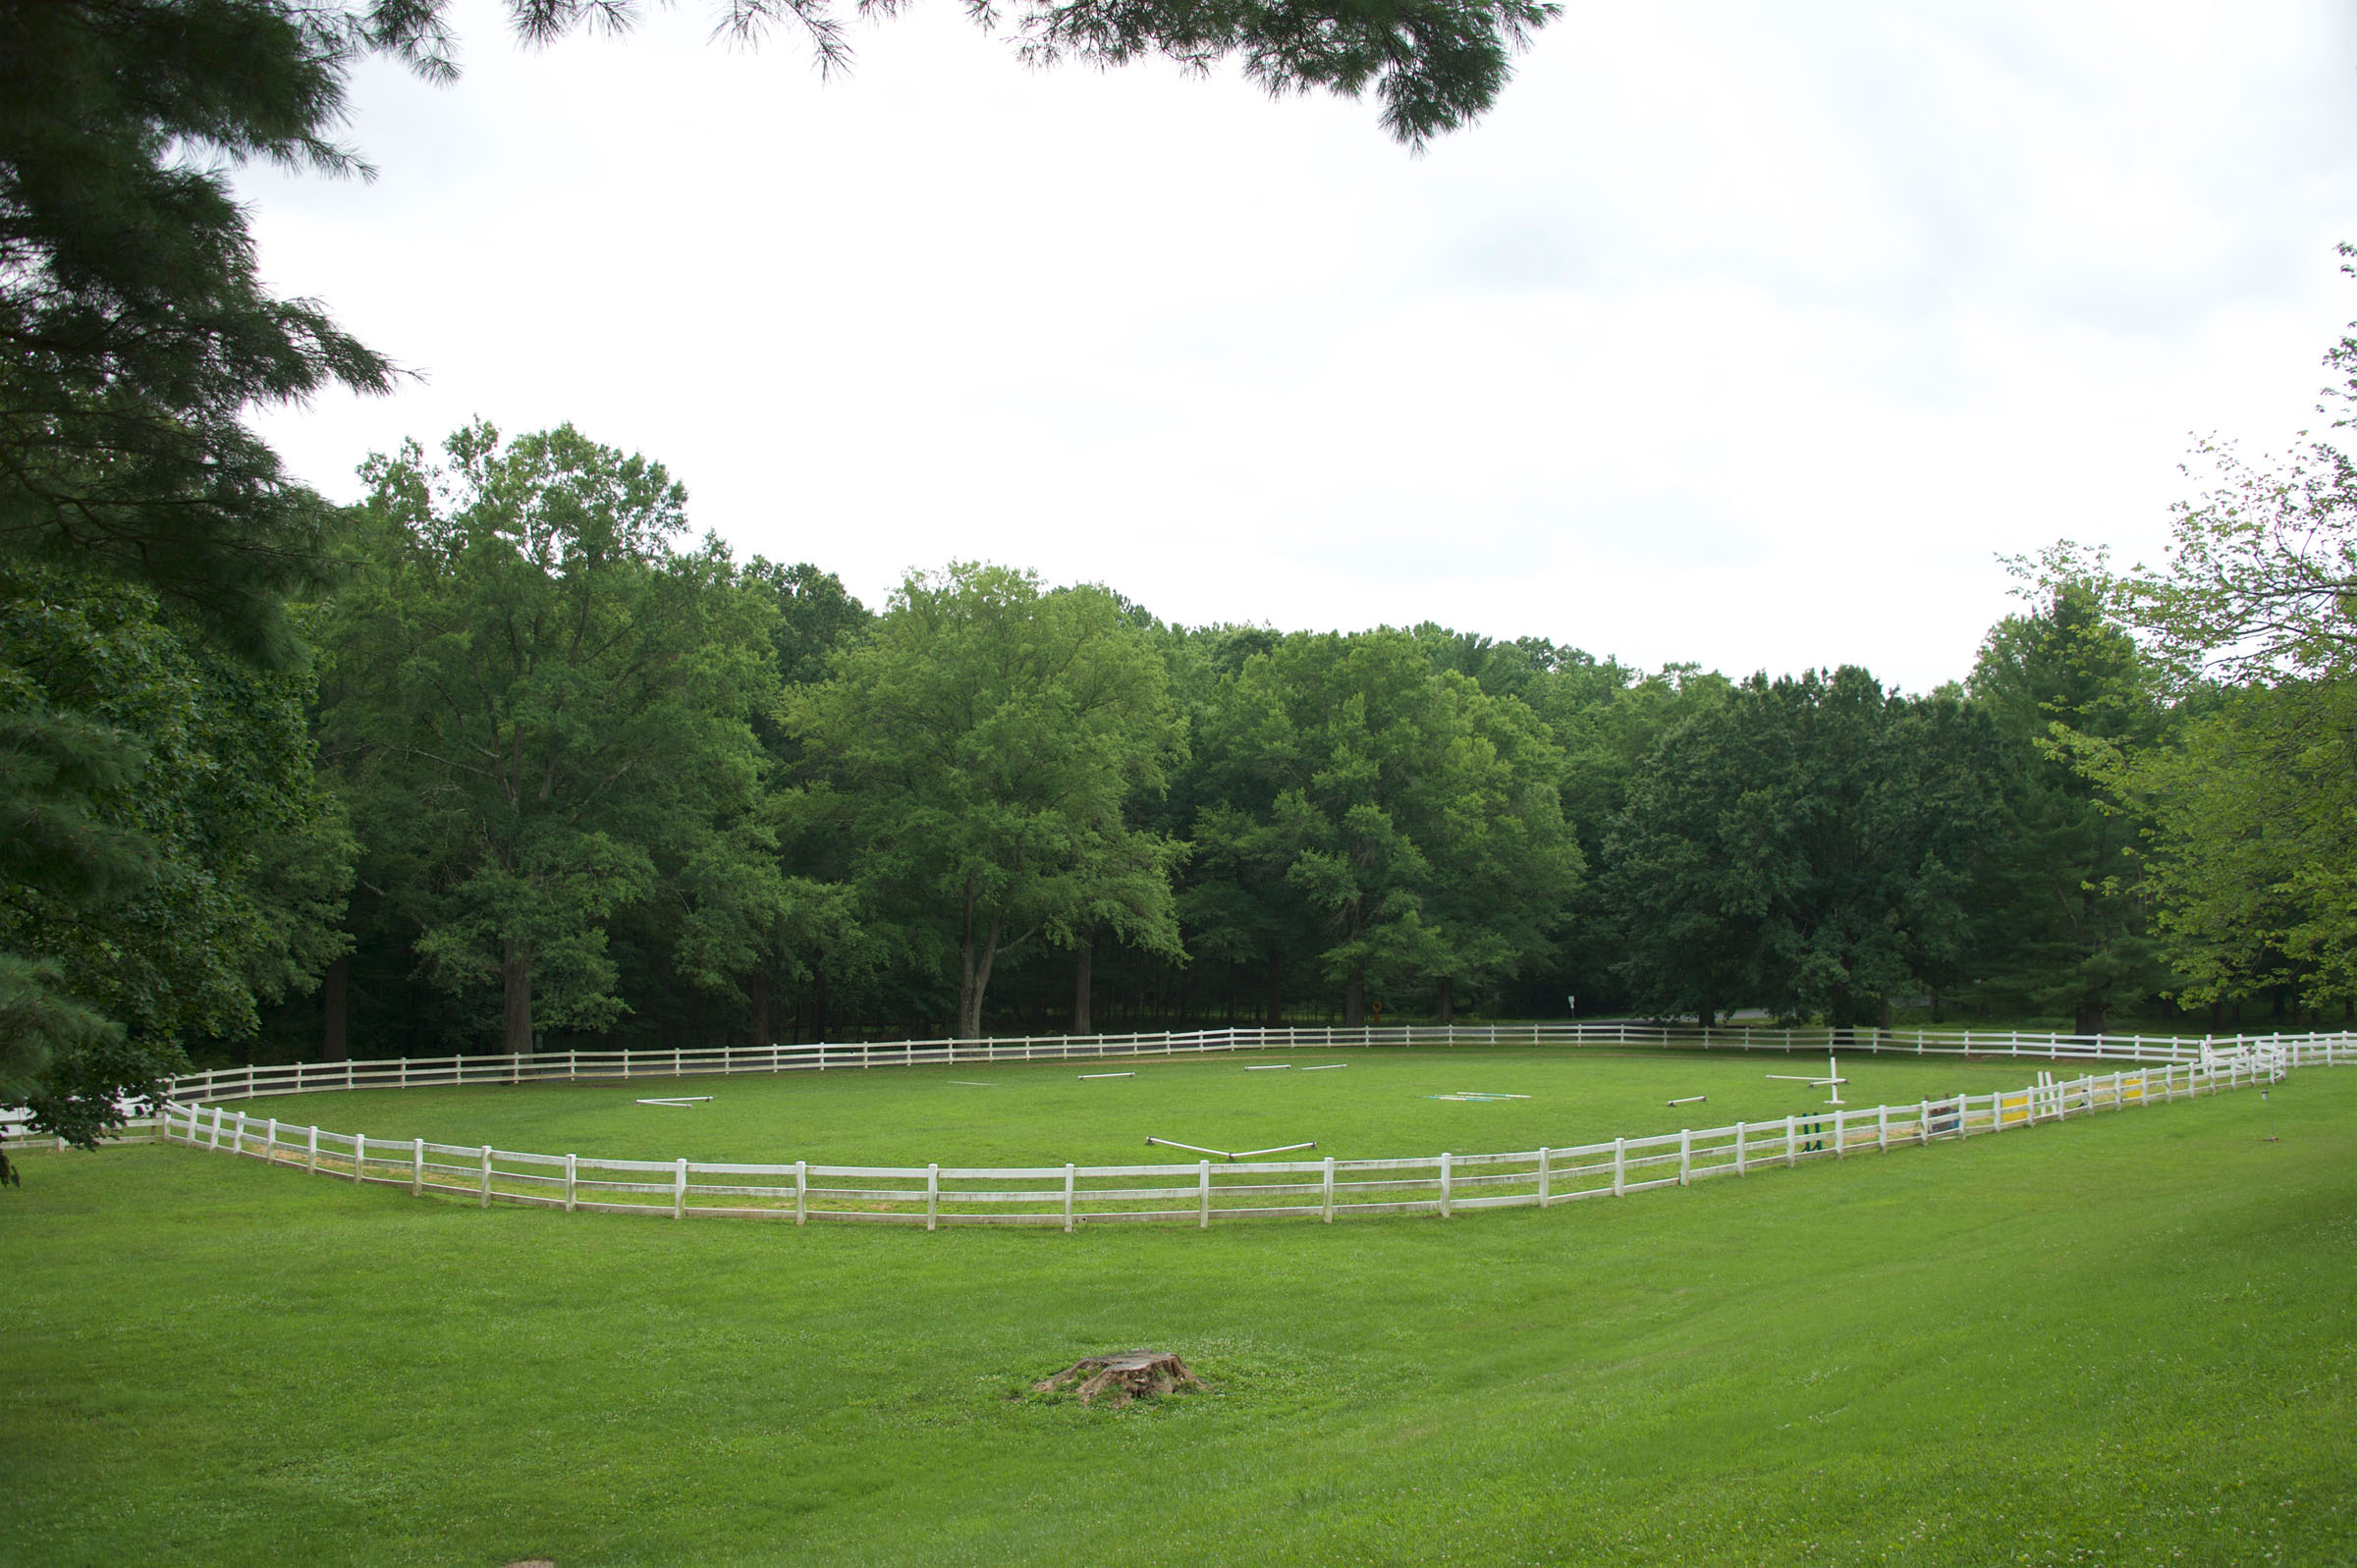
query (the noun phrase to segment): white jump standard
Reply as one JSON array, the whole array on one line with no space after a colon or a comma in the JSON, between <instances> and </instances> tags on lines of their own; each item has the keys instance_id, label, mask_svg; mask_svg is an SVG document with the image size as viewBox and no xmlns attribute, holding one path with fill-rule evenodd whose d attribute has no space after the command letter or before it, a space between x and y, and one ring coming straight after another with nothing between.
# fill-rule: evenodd
<instances>
[{"instance_id":1,"label":"white jump standard","mask_svg":"<svg viewBox=\"0 0 2357 1568\"><path fill-rule=\"evenodd\" d=\"M1840 1107L1843 1103L1838 1093L1838 1087L1849 1082L1847 1078L1839 1075L1836 1057L1830 1055L1828 1075L1821 1077L1794 1075L1769 1074L1765 1075L1769 1080L1801 1082L1812 1086L1832 1088L1833 1092L1828 1104Z\"/></svg>"}]
</instances>

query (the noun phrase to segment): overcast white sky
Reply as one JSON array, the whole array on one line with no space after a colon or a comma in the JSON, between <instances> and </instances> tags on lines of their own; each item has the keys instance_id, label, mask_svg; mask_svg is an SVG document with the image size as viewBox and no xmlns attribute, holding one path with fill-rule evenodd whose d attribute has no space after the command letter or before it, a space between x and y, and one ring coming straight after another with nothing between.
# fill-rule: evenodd
<instances>
[{"instance_id":1,"label":"overcast white sky","mask_svg":"<svg viewBox=\"0 0 2357 1568\"><path fill-rule=\"evenodd\" d=\"M905 568L975 557L1111 584L1168 618L1322 628L1433 620L1501 637L1536 632L1647 666L1691 659L1738 673L1855 661L1916 690L1963 675L2008 585L1994 558L2068 537L2152 556L2195 430L2278 446L2309 419L2323 351L2357 310L2331 246L2357 235L2357 20L2345 4L1987 3L1946 8L1680 0L1631 7L1568 0L1488 120L1415 159L1383 137L1371 103L1271 100L1230 77L1027 70L944 3L857 33L854 74L822 85L789 33L749 54L707 42L711 0L652 14L636 35L519 51L492 4L461 0L464 79L445 89L370 67L349 137L382 172L374 185L247 175L270 282L315 298L424 379L388 401L331 400L264 422L299 473L343 498L364 455L484 415L511 433L571 420L596 439L661 460L689 487L692 517L744 552L819 562L877 606Z\"/></svg>"}]
</instances>

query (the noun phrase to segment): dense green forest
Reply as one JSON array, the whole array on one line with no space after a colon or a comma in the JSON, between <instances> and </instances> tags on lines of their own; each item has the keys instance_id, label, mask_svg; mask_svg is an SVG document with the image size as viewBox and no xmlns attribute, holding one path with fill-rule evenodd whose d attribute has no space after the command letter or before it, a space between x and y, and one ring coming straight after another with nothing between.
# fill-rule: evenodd
<instances>
[{"instance_id":1,"label":"dense green forest","mask_svg":"<svg viewBox=\"0 0 2357 1568\"><path fill-rule=\"evenodd\" d=\"M280 596L296 657L263 664L222 649L203 613L98 562L19 557L5 566L0 663L12 705L11 806L90 851L62 884L27 862L0 906L6 949L130 1058L328 1056L1500 1016L1767 1017L1833 1022L2040 1020L2087 1033L2164 1019L2218 1024L2343 1014L2356 988L2348 887L2351 611L2316 526L2344 524L2346 460L2324 445L2261 472L2227 460L2217 493L2180 513L2169 572L2120 575L2066 546L2022 567L2022 608L1994 626L1961 682L1910 695L1854 667L1737 678L1688 666L1642 672L1535 634L1505 643L1436 625L1322 633L1168 622L1111 589L970 563L913 575L873 612L819 567L743 560L689 527L685 490L657 463L562 428L507 440L481 423L367 463L365 502L322 516L317 583Z\"/></svg>"},{"instance_id":2,"label":"dense green forest","mask_svg":"<svg viewBox=\"0 0 2357 1568\"><path fill-rule=\"evenodd\" d=\"M1470 1016L1767 1016L1836 1023L2041 1018L2087 1033L2170 1016L2285 1018L2350 995L2330 809L2342 684L2247 665L2231 682L2127 622L2157 590L2057 551L1958 684L1907 695L1856 668L1734 678L1686 666L1646 673L1533 635L1506 643L1434 625L1329 633L1169 623L1110 589L969 563L912 576L873 612L817 566L743 561L688 526L685 491L657 464L562 428L507 441L481 423L367 464L368 498L331 524L332 584L290 605L310 660L271 676L210 653L188 615L111 576L41 566L12 571L0 648L13 688L145 754L137 773L80 781L92 825L155 844L162 874L99 922L18 889L6 935L97 1010L203 1055L382 1054ZM2189 549L2211 514L2189 508L2178 532Z\"/></svg>"},{"instance_id":3,"label":"dense green forest","mask_svg":"<svg viewBox=\"0 0 2357 1568\"><path fill-rule=\"evenodd\" d=\"M1953 686L1909 695L1853 667L1770 676L1629 668L1541 628L1507 642L1431 624L1331 633L1171 623L1114 590L970 562L912 576L872 611L818 565L743 561L688 525L685 493L658 464L563 428L504 440L486 423L369 461L363 503L337 508L287 474L247 416L327 391L389 392L401 372L311 304L267 291L229 170L252 158L332 175L364 170L335 137L356 63L376 55L448 79L453 38L435 0L295 6L280 0L0 1L0 1101L85 1144L187 1058L296 1056L1500 1015L2040 1019L2091 1033L2140 1019L2343 1016L2357 991L2357 470L2330 434L2263 463L2209 450L2210 489L2178 511L2165 563L2123 572L2066 545L2021 567L2024 597ZM1552 7L1470 3L1464 41L1376 64L1150 5L1119 39L1067 40L1082 59L1247 57L1271 85L1377 89L1394 132L1413 141L1476 114L1501 83L1508 45ZM2332 350L2329 411L2357 408L2357 342ZM527 34L566 30L597 8L520 7Z\"/></svg>"}]
</instances>

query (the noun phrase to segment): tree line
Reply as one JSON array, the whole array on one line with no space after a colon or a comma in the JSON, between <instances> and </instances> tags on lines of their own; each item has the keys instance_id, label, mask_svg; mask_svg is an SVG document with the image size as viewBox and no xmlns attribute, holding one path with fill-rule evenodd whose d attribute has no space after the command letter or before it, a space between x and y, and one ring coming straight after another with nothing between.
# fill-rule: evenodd
<instances>
[{"instance_id":1,"label":"tree line","mask_svg":"<svg viewBox=\"0 0 2357 1568\"><path fill-rule=\"evenodd\" d=\"M633 614L738 615L752 599L698 593L698 577L737 573L725 560L651 548L658 535L534 545L587 552L596 581L551 612L579 615L580 640L518 651L517 688L567 734L527 761L486 762L460 724L445 754L396 740L402 716L432 727L428 687L487 672L490 650L466 648L467 607L409 591L481 567L451 539L443 556L345 550L336 510L288 474L247 416L334 388L382 395L405 373L307 300L277 297L263 285L231 172L250 159L336 177L369 172L340 136L354 70L381 58L438 84L457 81L457 39L447 0L0 0L0 1105L29 1106L36 1126L87 1146L179 1060L183 1042L249 1042L279 1000L323 984L329 1019L341 1020L368 920L412 921L421 972L461 996L494 965L525 1030L535 971L548 1007L579 1028L623 1015L620 929L661 900L690 900L665 963L743 965L729 942L776 942L777 874L728 889L692 877L740 875L772 824L609 819L619 797L658 811L642 781L669 727L699 735L739 725L729 690L760 676L629 628ZM1083 1L972 14L1033 62L1232 61L1272 93L1374 94L1391 135L1416 148L1484 113L1553 0L1417 0L1412 21L1306 0L1245 10ZM419 638L418 664L378 669L405 681L334 715L359 775L312 766L320 681L312 616L378 615L386 638ZM796 32L829 72L850 60L843 21L823 0L727 0L715 29L742 44L775 23ZM529 43L582 30L628 31L636 0L515 0L509 20ZM452 771L413 823L346 817L350 800L399 794L353 781L439 758ZM381 596L317 603L352 566ZM506 580L518 616L548 608L521 569ZM416 876L358 881L386 855L417 855ZM730 786L703 777L677 785L690 813ZM555 433L528 446L560 473L571 459ZM571 730L605 718L622 728L586 743ZM513 490L525 456L507 453L498 481ZM697 758L734 767L718 742Z\"/></svg>"},{"instance_id":2,"label":"tree line","mask_svg":"<svg viewBox=\"0 0 2357 1568\"><path fill-rule=\"evenodd\" d=\"M2335 434L2357 398L2357 344L2332 350L2328 433L2264 461L2215 450L2211 490L2179 510L2165 563L2123 571L2067 545L2022 567L2027 596L1954 686L1908 695L1854 668L1735 678L1686 666L1643 672L1536 635L1502 643L1433 625L1317 633L1170 624L1111 590L970 562L912 576L873 613L819 567L745 561L688 528L685 492L659 465L561 428L505 440L484 424L370 461L363 505L337 509L286 474L246 414L333 387L383 393L401 373L309 303L269 295L225 166L254 156L333 174L362 167L335 138L351 69L372 53L447 78L450 34L436 0L67 0L0 8L0 1100L87 1144L191 1054L290 1056L1264 1021L1621 1012L1713 1018L2040 1017L2094 1033L2124 1017L2346 1007L2357 982L2348 824L2357 821L2357 476ZM1469 0L1404 53L1357 59L1347 26L1300 53L1297 8L1214 21L1149 5L1124 30L1038 39L1091 58L1245 56L1271 84L1377 89L1395 134L1420 140L1486 104L1513 40L1553 9ZM597 9L557 2L516 8L528 34L566 29Z\"/></svg>"},{"instance_id":3,"label":"tree line","mask_svg":"<svg viewBox=\"0 0 2357 1568\"><path fill-rule=\"evenodd\" d=\"M1854 667L1736 679L1689 666L1646 673L1534 636L1502 643L1434 625L1333 633L1169 623L1111 590L970 562L911 575L873 613L817 567L736 560L716 537L690 534L684 491L659 464L561 428L509 440L477 422L430 456L414 444L366 465L367 499L335 521L335 585L288 604L309 663L267 676L209 647L192 615L103 572L14 568L0 650L18 691L102 739L49 784L94 846L144 838L164 872L118 897L20 885L6 904L6 943L94 1014L128 1026L119 1049L304 1056L666 1046L1280 1022L1589 1014L1890 1024L1893 1018L2039 1020L2092 1034L2130 1019L2344 1003L2352 990L2328 784L2345 679L2296 671L2268 679L2247 648L2231 681L2134 629L2163 589L2059 550L1957 684L1908 695ZM2215 506L2180 516L2180 554L2220 524ZM2332 625L2276 657L2338 657L2342 633ZM120 735L136 735L143 763L105 760Z\"/></svg>"}]
</instances>

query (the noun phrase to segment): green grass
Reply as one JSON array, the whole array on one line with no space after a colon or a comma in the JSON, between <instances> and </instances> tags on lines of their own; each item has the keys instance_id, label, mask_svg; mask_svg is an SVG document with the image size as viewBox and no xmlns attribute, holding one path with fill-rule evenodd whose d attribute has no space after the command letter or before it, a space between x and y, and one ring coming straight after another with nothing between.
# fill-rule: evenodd
<instances>
[{"instance_id":1,"label":"green grass","mask_svg":"<svg viewBox=\"0 0 2357 1568\"><path fill-rule=\"evenodd\" d=\"M1220 1150L1251 1150L1315 1140L1318 1154L1344 1160L1559 1147L1813 1111L1826 1105L1827 1091L1767 1076L1824 1071L1823 1055L1472 1049L1317 1052L1105 1061L952 1066L339 1093L244 1102L245 1110L377 1137L602 1158L902 1165L1146 1163L1194 1158L1144 1146L1148 1135ZM1846 1104L1905 1103L2023 1085L2047 1062L1857 1054L1841 1060ZM1529 1099L1465 1104L1429 1098L1463 1090L1529 1095ZM685 1108L639 1106L639 1097L712 1095L711 1102ZM1668 1099L1705 1093L1707 1104L1669 1108ZM1134 1078L1081 1079L1081 1072L1134 1071ZM1251 1063L1293 1062L1288 1071L1247 1071ZM1342 1070L1310 1072L1299 1068L1339 1060Z\"/></svg>"},{"instance_id":2,"label":"green grass","mask_svg":"<svg viewBox=\"0 0 2357 1568\"><path fill-rule=\"evenodd\" d=\"M2346 1563L2357 1518L2357 1072L2306 1069L2261 1100L2246 1093L1565 1209L1363 1222L1020 1232L661 1223L414 1199L174 1148L27 1158L25 1188L0 1197L10 1274L0 1305L0 1555L13 1562L467 1564L989 1563ZM1221 1391L1115 1411L1017 1392L1080 1353L1135 1344L1184 1353Z\"/></svg>"}]
</instances>

